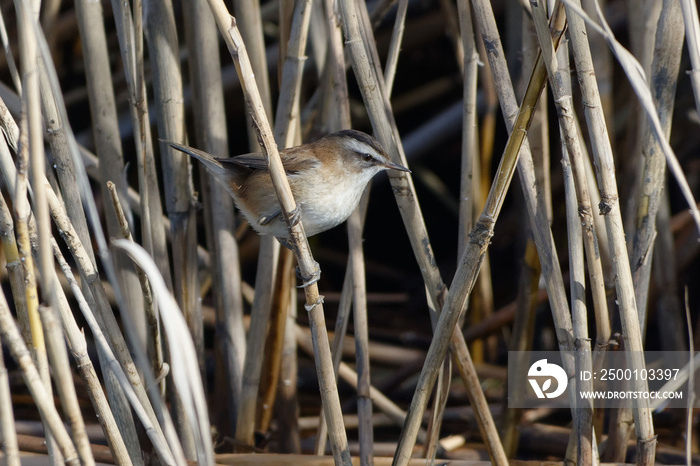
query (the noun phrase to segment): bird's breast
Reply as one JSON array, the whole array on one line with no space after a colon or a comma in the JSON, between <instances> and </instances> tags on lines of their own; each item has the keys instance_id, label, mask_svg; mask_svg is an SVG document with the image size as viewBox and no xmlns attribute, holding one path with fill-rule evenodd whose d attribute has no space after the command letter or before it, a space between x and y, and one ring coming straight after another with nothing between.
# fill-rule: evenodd
<instances>
[{"instance_id":1,"label":"bird's breast","mask_svg":"<svg viewBox=\"0 0 700 466\"><path fill-rule=\"evenodd\" d=\"M302 220L307 235L311 236L337 226L348 218L357 205L366 184L359 185L356 180L322 178L301 193L297 195L297 201L301 204L302 212Z\"/></svg>"}]
</instances>

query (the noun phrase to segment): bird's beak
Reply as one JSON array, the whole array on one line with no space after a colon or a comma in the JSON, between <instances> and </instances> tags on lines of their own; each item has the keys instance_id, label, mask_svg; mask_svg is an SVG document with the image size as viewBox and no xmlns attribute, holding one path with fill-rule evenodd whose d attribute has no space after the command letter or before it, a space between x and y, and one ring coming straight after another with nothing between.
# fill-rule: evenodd
<instances>
[{"instance_id":1,"label":"bird's beak","mask_svg":"<svg viewBox=\"0 0 700 466\"><path fill-rule=\"evenodd\" d=\"M411 170L407 168L392 162L388 162L383 165L388 169L392 169L405 172L411 173Z\"/></svg>"}]
</instances>

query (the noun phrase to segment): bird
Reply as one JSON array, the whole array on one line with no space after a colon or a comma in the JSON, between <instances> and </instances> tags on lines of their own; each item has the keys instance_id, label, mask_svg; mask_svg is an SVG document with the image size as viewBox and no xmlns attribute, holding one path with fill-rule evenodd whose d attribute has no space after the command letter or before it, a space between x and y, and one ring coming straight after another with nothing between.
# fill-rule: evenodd
<instances>
[{"instance_id":1,"label":"bird","mask_svg":"<svg viewBox=\"0 0 700 466\"><path fill-rule=\"evenodd\" d=\"M330 229L344 222L356 207L366 186L375 175L385 170L411 171L407 168L392 162L386 152L377 140L364 132L353 130L343 130L325 136L313 142L281 150L280 157L287 176L292 193L300 210L299 214L306 233L309 237ZM291 249L288 229L272 184L268 164L261 153L253 153L227 158L218 158L198 149L169 141L164 141L173 148L199 160L229 192L238 208L255 231L261 235L273 235L283 245Z\"/></svg>"}]
</instances>

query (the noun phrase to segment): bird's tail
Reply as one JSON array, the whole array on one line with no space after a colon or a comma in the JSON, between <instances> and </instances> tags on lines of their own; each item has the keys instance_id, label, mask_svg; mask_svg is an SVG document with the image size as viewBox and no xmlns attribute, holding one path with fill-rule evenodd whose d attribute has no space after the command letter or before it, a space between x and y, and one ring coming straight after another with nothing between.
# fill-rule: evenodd
<instances>
[{"instance_id":1,"label":"bird's tail","mask_svg":"<svg viewBox=\"0 0 700 466\"><path fill-rule=\"evenodd\" d=\"M173 148L199 160L214 176L218 180L224 185L231 195L235 197L235 190L240 184L239 175L236 171L224 166L213 156L203 151L192 147L179 144L172 141L162 140Z\"/></svg>"}]
</instances>

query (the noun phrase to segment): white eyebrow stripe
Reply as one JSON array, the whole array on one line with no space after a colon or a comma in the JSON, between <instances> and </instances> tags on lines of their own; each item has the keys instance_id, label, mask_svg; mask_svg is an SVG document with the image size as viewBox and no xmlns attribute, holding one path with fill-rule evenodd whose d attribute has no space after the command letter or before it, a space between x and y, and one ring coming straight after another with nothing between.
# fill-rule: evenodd
<instances>
[{"instance_id":1,"label":"white eyebrow stripe","mask_svg":"<svg viewBox=\"0 0 700 466\"><path fill-rule=\"evenodd\" d=\"M361 153L367 153L371 155L376 158L377 151L372 147L362 142L357 139L349 137L344 138L347 142L349 147L356 152Z\"/></svg>"}]
</instances>

